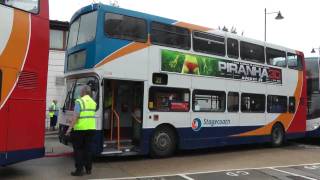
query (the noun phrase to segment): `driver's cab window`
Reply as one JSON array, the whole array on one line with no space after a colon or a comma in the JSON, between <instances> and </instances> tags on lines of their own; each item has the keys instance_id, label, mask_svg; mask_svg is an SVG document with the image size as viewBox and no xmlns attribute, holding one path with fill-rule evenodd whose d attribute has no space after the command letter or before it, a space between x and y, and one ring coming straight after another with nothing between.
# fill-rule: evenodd
<instances>
[{"instance_id":1,"label":"driver's cab window","mask_svg":"<svg viewBox=\"0 0 320 180\"><path fill-rule=\"evenodd\" d=\"M80 98L81 96L81 90L83 86L87 85L91 87L92 95L92 97L98 105L99 95L99 82L97 78L91 77L87 77L89 78L84 78L69 80L67 82L67 90L68 88L67 96L65 102L65 109L67 110L71 110L71 112L74 108L75 103L76 99Z\"/></svg>"},{"instance_id":2,"label":"driver's cab window","mask_svg":"<svg viewBox=\"0 0 320 180\"><path fill-rule=\"evenodd\" d=\"M38 13L39 11L39 0L0 0L0 3L3 4L26 11L33 13Z\"/></svg>"}]
</instances>

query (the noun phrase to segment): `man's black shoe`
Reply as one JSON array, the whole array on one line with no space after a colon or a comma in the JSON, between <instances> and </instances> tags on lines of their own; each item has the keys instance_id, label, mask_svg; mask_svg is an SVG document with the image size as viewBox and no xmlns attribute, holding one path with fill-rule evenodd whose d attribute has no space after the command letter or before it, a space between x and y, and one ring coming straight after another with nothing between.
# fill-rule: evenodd
<instances>
[{"instance_id":1,"label":"man's black shoe","mask_svg":"<svg viewBox=\"0 0 320 180\"><path fill-rule=\"evenodd\" d=\"M75 176L83 176L83 172L81 171L75 171L70 173L72 174L70 175Z\"/></svg>"}]
</instances>

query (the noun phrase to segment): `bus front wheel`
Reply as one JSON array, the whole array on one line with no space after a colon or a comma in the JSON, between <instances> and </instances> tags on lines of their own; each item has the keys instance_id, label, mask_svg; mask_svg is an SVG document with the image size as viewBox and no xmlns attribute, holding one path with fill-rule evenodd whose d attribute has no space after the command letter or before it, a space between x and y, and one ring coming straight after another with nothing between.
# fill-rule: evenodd
<instances>
[{"instance_id":1,"label":"bus front wheel","mask_svg":"<svg viewBox=\"0 0 320 180\"><path fill-rule=\"evenodd\" d=\"M272 145L273 147L277 147L281 146L284 142L285 134L284 130L281 124L277 123L279 124L275 124L272 129L271 135L272 141Z\"/></svg>"},{"instance_id":2,"label":"bus front wheel","mask_svg":"<svg viewBox=\"0 0 320 180\"><path fill-rule=\"evenodd\" d=\"M172 128L165 126L157 127L152 137L151 142L151 156L153 157L157 157L159 158L171 156L175 152L176 148L176 137L174 132Z\"/></svg>"}]
</instances>

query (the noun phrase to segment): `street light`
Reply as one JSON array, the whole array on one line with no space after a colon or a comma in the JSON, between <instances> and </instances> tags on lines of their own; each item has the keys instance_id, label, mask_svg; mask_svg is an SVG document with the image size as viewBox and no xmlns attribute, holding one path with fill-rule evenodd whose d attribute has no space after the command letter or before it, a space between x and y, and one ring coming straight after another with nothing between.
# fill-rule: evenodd
<instances>
[{"instance_id":1,"label":"street light","mask_svg":"<svg viewBox=\"0 0 320 180\"><path fill-rule=\"evenodd\" d=\"M312 48L311 54L312 53L316 53L315 49L318 50L318 54L319 52L318 57L318 61L319 63L320 55L320 47L318 48Z\"/></svg>"},{"instance_id":2,"label":"street light","mask_svg":"<svg viewBox=\"0 0 320 180\"><path fill-rule=\"evenodd\" d=\"M265 15L265 28L264 37L264 41L266 41L266 18L267 14L276 14L277 12L277 17L276 15L275 19L278 20L284 19L284 18L281 13L280 11L276 12L269 12L267 13L266 7L264 11Z\"/></svg>"},{"instance_id":3,"label":"street light","mask_svg":"<svg viewBox=\"0 0 320 180\"><path fill-rule=\"evenodd\" d=\"M319 65L320 55L320 47L318 48L312 48L311 54L312 53L316 53L315 49L318 50L318 54L319 52L318 56L317 65L318 65L318 69L320 69L320 63ZM319 86L318 87L320 91L320 77L319 79Z\"/></svg>"}]
</instances>

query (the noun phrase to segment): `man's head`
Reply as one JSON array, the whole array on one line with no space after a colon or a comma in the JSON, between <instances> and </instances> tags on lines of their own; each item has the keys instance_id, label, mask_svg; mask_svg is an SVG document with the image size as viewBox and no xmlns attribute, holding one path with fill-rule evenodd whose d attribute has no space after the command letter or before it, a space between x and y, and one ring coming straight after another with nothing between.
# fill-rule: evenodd
<instances>
[{"instance_id":1,"label":"man's head","mask_svg":"<svg viewBox=\"0 0 320 180\"><path fill-rule=\"evenodd\" d=\"M87 85L84 85L81 90L81 97L85 96L86 95L90 95L88 96L92 97L92 94L91 87Z\"/></svg>"},{"instance_id":2,"label":"man's head","mask_svg":"<svg viewBox=\"0 0 320 180\"><path fill-rule=\"evenodd\" d=\"M57 104L57 100L53 100L53 103L56 104Z\"/></svg>"}]
</instances>

